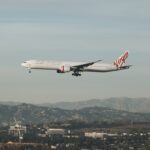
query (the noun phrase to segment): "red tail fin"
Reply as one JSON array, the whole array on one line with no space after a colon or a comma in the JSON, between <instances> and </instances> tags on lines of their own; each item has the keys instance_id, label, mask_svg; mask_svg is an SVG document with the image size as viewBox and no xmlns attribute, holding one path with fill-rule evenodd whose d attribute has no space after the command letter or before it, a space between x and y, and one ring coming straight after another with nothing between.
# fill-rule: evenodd
<instances>
[{"instance_id":1,"label":"red tail fin","mask_svg":"<svg viewBox=\"0 0 150 150\"><path fill-rule=\"evenodd\" d=\"M118 67L122 67L122 66L125 62L129 55L129 52L127 51L119 57L115 62L114 60L114 65L116 65Z\"/></svg>"}]
</instances>

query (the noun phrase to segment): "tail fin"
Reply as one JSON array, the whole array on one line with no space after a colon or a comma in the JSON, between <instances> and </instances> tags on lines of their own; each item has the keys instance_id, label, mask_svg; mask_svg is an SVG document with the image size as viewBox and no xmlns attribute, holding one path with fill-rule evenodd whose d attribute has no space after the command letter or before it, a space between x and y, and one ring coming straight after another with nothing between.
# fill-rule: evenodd
<instances>
[{"instance_id":1,"label":"tail fin","mask_svg":"<svg viewBox=\"0 0 150 150\"><path fill-rule=\"evenodd\" d=\"M116 65L119 69L119 67L123 67L122 66L125 62L129 55L129 52L127 50L125 53L121 55L118 59L114 61L114 65Z\"/></svg>"}]
</instances>

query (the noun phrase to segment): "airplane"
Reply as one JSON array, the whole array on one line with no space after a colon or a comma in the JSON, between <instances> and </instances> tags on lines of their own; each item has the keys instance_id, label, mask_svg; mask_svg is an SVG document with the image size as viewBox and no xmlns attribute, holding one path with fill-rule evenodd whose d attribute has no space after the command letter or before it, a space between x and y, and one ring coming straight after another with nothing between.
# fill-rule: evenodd
<instances>
[{"instance_id":1,"label":"airplane","mask_svg":"<svg viewBox=\"0 0 150 150\"><path fill-rule=\"evenodd\" d=\"M64 73L73 72L72 75L77 77L82 75L80 74L83 72L108 72L124 70L128 69L132 66L130 65L126 65L125 62L129 55L129 52L127 51L123 54L111 64L97 63L103 60L99 60L85 63L86 62L75 62L57 61L51 61L33 60L26 61L22 63L21 64L21 65L29 70L29 73L31 73L31 69L35 69L50 70L56 70L57 73Z\"/></svg>"}]
</instances>

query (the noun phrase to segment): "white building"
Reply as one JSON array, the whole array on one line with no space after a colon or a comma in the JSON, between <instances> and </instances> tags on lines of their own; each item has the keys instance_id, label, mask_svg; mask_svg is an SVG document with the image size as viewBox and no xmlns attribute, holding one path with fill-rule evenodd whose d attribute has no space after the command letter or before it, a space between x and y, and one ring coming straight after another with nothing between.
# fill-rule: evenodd
<instances>
[{"instance_id":1,"label":"white building","mask_svg":"<svg viewBox=\"0 0 150 150\"><path fill-rule=\"evenodd\" d=\"M63 129L49 128L51 129L47 129L46 134L49 135L64 135L65 134L65 130Z\"/></svg>"},{"instance_id":2,"label":"white building","mask_svg":"<svg viewBox=\"0 0 150 150\"><path fill-rule=\"evenodd\" d=\"M106 133L102 133L94 132L85 132L85 137L95 138L99 138L103 139L104 135L106 135Z\"/></svg>"},{"instance_id":3,"label":"white building","mask_svg":"<svg viewBox=\"0 0 150 150\"><path fill-rule=\"evenodd\" d=\"M27 130L26 126L23 126L17 123L18 124L16 124L12 126L10 126L8 133L15 136L19 136L24 134L28 131Z\"/></svg>"},{"instance_id":4,"label":"white building","mask_svg":"<svg viewBox=\"0 0 150 150\"><path fill-rule=\"evenodd\" d=\"M99 138L103 139L105 137L103 136L108 136L112 137L119 136L116 134L103 133L97 132L85 132L85 137L95 138Z\"/></svg>"}]
</instances>

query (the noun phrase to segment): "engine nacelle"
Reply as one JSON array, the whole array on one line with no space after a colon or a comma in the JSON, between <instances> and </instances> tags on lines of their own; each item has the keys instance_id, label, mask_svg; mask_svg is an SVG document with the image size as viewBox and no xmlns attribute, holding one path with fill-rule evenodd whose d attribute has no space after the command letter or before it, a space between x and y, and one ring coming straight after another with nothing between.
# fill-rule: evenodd
<instances>
[{"instance_id":1,"label":"engine nacelle","mask_svg":"<svg viewBox=\"0 0 150 150\"><path fill-rule=\"evenodd\" d=\"M72 71L71 70L70 66L66 65L64 65L60 66L60 67L57 71L57 73L64 73Z\"/></svg>"}]
</instances>

